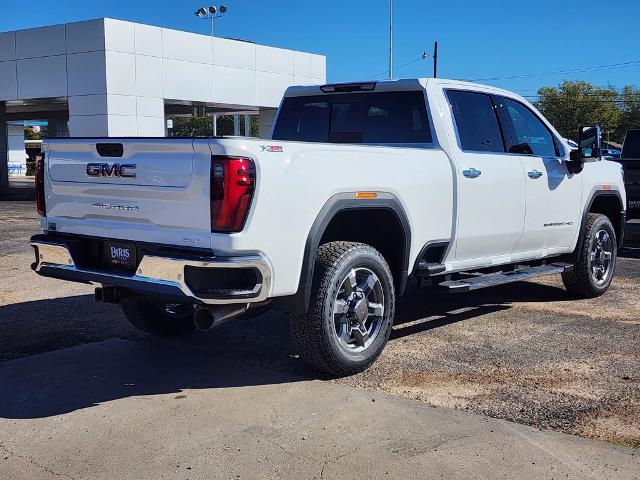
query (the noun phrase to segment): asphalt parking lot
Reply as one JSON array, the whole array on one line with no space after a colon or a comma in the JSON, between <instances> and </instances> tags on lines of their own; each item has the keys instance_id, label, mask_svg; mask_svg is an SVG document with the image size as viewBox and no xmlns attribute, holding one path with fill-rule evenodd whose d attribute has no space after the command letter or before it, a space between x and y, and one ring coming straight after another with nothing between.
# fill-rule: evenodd
<instances>
[{"instance_id":1,"label":"asphalt parking lot","mask_svg":"<svg viewBox=\"0 0 640 480\"><path fill-rule=\"evenodd\" d=\"M32 478L62 471L67 478L80 477L76 457L82 457L87 472L111 472L84 478L125 478L127 474L96 460L102 439L123 455L147 455L177 470L148 469L149 478L207 478L177 459L197 437L208 447L198 417L212 409L210 402L246 398L261 405L237 407L247 419L266 409L275 417L254 421L235 437L229 421L220 423L220 435L227 436L214 446L238 457L243 437L261 438L279 453L253 448L268 458L252 458L256 471L225 456L216 478L246 478L285 478L282 468L292 468L298 478L329 475L331 464L298 458L294 469L290 460L274 461L280 455L321 447L338 449L335 456L345 462L358 453L325 432L320 445L310 442L313 430L299 404L326 395L339 405L345 395L349 398L339 416L341 422L365 422L374 437L405 423L409 414L431 419L434 431L448 438L445 425L457 425L456 438L485 444L466 451L482 457L498 478L500 459L490 455L520 446L504 440L517 431L517 439L527 438L526 448L548 453L558 450L556 470L536 471L530 464L517 470L526 478L637 478L640 471L640 333L640 224L631 224L611 291L600 299L586 301L569 298L556 277L455 296L412 286L401 301L392 338L380 360L368 372L341 380L319 379L296 358L288 339L286 316L275 312L229 324L209 333L170 341L152 339L130 327L118 307L94 304L90 287L41 278L28 269L33 257L27 238L39 230L32 202L0 203L0 376L5 386L0 393L0 472L7 467L5 478ZM454 471L438 457L428 457L447 441L425 445L410 431L411 441L399 435L371 446L368 456L382 449L407 460L389 459L396 472L413 479L419 464L432 466L446 478L455 473L472 476L469 457L450 457L462 470ZM123 453L112 444L139 420L158 436L150 453L137 447ZM270 444L276 429L293 428L301 445ZM386 420L360 419L367 402L376 403ZM46 465L18 452L40 444ZM89 445L74 440L77 430L96 433ZM51 442L52 431L71 442L64 448ZM191 464L206 465L204 450L190 460ZM321 428L338 428L334 412ZM462 445L448 445L447 455L459 455ZM169 432L175 430L182 443L173 447ZM124 402L115 414L106 407L113 402ZM216 380L202 380L208 371L216 371ZM250 388L258 388L265 400L260 402ZM124 428L111 438L114 423ZM378 470L369 477L390 478ZM361 409L351 414L351 401ZM491 439L499 431L500 446ZM307 476L303 465L314 465ZM127 380L129 370L138 381ZM140 407L149 401L151 411ZM483 430L475 421L489 425ZM168 376L166 384L156 379Z\"/></svg>"}]
</instances>

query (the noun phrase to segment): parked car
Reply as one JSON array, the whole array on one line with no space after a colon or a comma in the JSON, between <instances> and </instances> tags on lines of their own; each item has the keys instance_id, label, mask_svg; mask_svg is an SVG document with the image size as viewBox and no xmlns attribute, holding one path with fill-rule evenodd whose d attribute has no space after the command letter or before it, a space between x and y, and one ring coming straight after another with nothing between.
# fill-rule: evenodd
<instances>
[{"instance_id":1,"label":"parked car","mask_svg":"<svg viewBox=\"0 0 640 480\"><path fill-rule=\"evenodd\" d=\"M626 132L622 153L618 161L622 164L624 171L625 186L628 193L627 208L629 219L635 219L640 218L640 129L631 129Z\"/></svg>"},{"instance_id":2,"label":"parked car","mask_svg":"<svg viewBox=\"0 0 640 480\"><path fill-rule=\"evenodd\" d=\"M621 154L621 151L616 149L603 149L602 152L602 156L606 158L612 159L616 159L620 158Z\"/></svg>"},{"instance_id":3,"label":"parked car","mask_svg":"<svg viewBox=\"0 0 640 480\"><path fill-rule=\"evenodd\" d=\"M38 203L44 233L31 238L36 252L35 271L44 276L95 284L97 301L119 303L128 319L138 328L158 335L181 335L198 328L206 330L232 318L274 308L289 312L293 343L301 358L318 368L341 376L365 370L381 354L392 329L397 300L412 278L449 292L461 292L558 273L573 296L594 297L606 292L614 274L617 250L623 237L626 199L620 164L599 160L600 132L596 127L580 129L580 150L572 152L549 122L526 100L508 90L436 78L289 88L282 102L270 140L243 138L183 139L48 139L37 167Z\"/></svg>"}]
</instances>

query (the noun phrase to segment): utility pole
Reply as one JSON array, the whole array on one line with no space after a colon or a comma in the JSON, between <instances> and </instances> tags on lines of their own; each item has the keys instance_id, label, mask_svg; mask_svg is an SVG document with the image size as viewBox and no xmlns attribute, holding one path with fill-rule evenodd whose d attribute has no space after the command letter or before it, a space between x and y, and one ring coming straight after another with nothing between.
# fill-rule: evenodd
<instances>
[{"instance_id":1,"label":"utility pole","mask_svg":"<svg viewBox=\"0 0 640 480\"><path fill-rule=\"evenodd\" d=\"M389 0L389 79L393 79L393 0Z\"/></svg>"},{"instance_id":2,"label":"utility pole","mask_svg":"<svg viewBox=\"0 0 640 480\"><path fill-rule=\"evenodd\" d=\"M437 78L438 57L438 42L436 41L434 45L434 55L433 60L434 58L434 64L433 77L436 78Z\"/></svg>"}]
</instances>

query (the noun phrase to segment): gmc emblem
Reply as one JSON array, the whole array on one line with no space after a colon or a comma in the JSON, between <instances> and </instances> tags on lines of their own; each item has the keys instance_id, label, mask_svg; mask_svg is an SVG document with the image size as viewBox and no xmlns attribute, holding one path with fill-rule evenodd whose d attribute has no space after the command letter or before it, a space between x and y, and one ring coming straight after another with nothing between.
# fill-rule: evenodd
<instances>
[{"instance_id":1,"label":"gmc emblem","mask_svg":"<svg viewBox=\"0 0 640 480\"><path fill-rule=\"evenodd\" d=\"M93 177L109 177L132 178L136 178L136 172L135 174L136 164L118 164L116 163L111 165L106 163L89 163L86 168L86 175Z\"/></svg>"}]
</instances>

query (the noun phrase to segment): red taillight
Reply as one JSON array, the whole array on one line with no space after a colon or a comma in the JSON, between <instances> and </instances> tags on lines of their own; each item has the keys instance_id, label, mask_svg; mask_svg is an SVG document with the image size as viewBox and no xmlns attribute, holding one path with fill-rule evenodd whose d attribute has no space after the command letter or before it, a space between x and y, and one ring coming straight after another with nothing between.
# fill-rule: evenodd
<instances>
[{"instance_id":1,"label":"red taillight","mask_svg":"<svg viewBox=\"0 0 640 480\"><path fill-rule=\"evenodd\" d=\"M41 216L46 216L45 192L44 189L44 171L45 157L44 153L36 155L35 164L35 175L36 197L36 202L38 214Z\"/></svg>"},{"instance_id":2,"label":"red taillight","mask_svg":"<svg viewBox=\"0 0 640 480\"><path fill-rule=\"evenodd\" d=\"M253 196L256 176L254 163L251 159L235 157L213 156L211 167L211 228L212 232L232 233L241 231L243 227L250 208Z\"/></svg>"}]
</instances>

